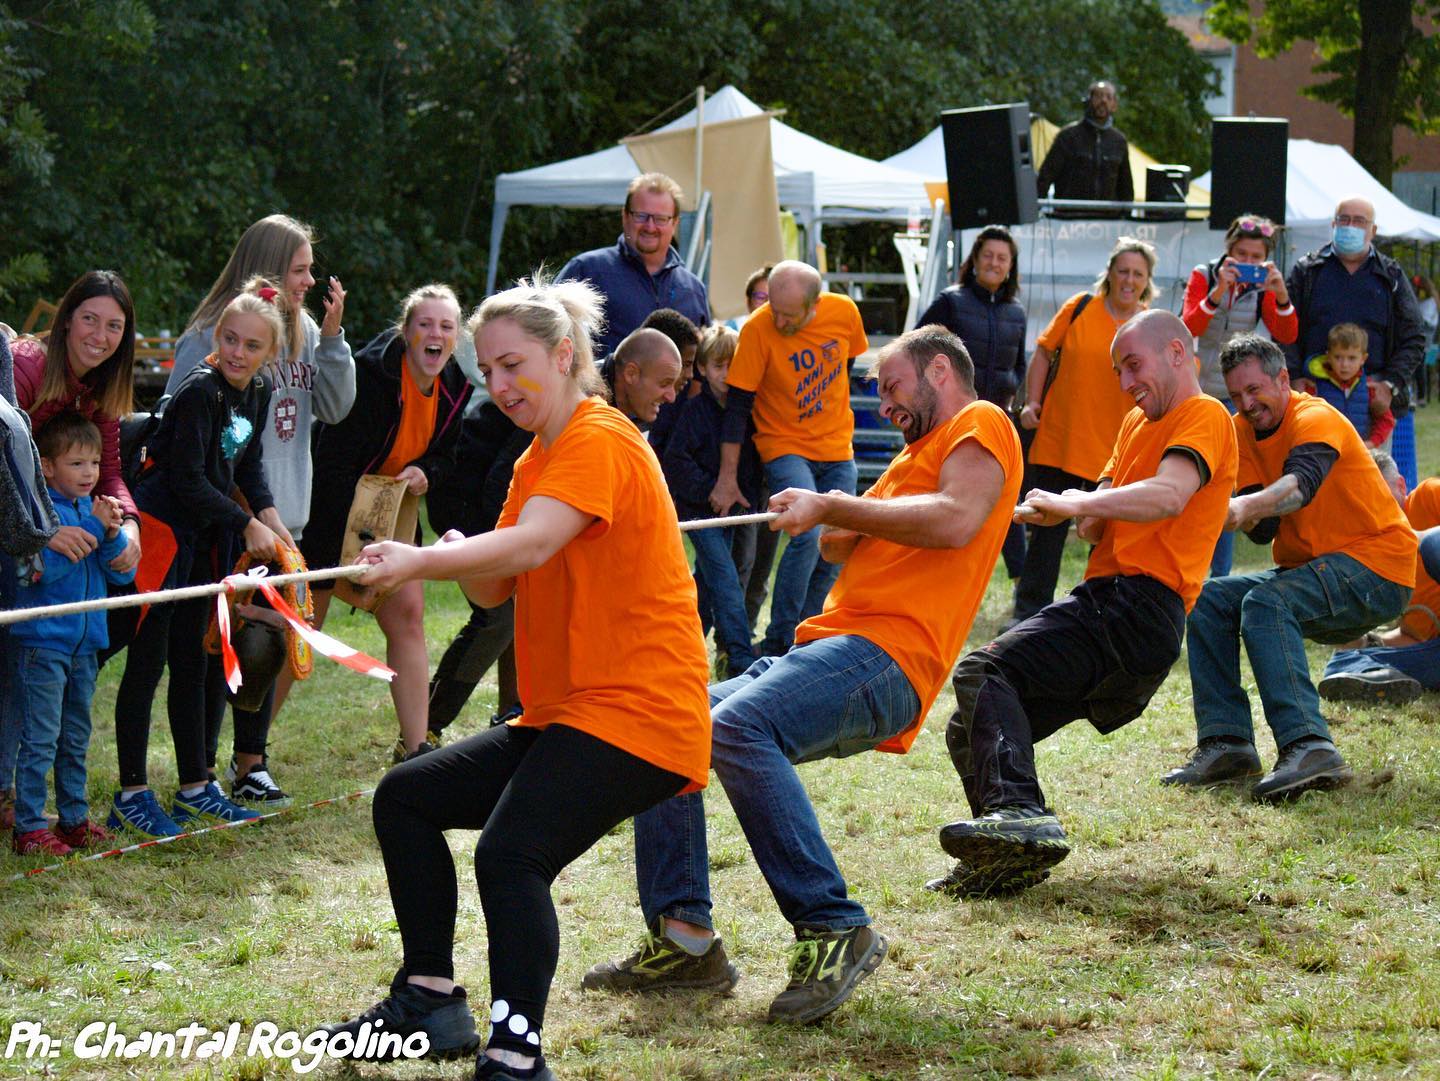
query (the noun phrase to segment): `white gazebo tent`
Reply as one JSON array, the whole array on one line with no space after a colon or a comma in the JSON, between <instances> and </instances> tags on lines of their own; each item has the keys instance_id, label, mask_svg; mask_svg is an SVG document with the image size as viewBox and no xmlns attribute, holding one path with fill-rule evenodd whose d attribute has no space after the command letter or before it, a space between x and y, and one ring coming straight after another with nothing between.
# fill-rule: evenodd
<instances>
[{"instance_id":1,"label":"white gazebo tent","mask_svg":"<svg viewBox=\"0 0 1440 1081\"><path fill-rule=\"evenodd\" d=\"M774 118L769 123L779 205L791 212L805 231L812 260L822 223L838 224L870 220L905 221L912 209L928 205L924 177L833 147ZM499 252L510 207L522 205L582 208L622 207L627 186L642 171L624 145L619 145L579 157L496 177L487 280L487 294L494 292ZM733 86L727 86L705 99L705 124L762 114L763 110ZM695 109L656 130L665 131L696 126Z\"/></svg>"}]
</instances>

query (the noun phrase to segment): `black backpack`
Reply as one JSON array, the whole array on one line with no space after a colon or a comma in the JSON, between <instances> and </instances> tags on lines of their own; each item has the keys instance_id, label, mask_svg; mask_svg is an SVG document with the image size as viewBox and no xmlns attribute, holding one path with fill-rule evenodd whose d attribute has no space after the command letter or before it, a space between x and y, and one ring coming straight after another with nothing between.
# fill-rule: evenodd
<instances>
[{"instance_id":1,"label":"black backpack","mask_svg":"<svg viewBox=\"0 0 1440 1081\"><path fill-rule=\"evenodd\" d=\"M119 427L120 459L122 477L127 487L133 491L149 464L148 447L159 427L165 407L171 396L163 395L150 410L131 413L120 420Z\"/></svg>"}]
</instances>

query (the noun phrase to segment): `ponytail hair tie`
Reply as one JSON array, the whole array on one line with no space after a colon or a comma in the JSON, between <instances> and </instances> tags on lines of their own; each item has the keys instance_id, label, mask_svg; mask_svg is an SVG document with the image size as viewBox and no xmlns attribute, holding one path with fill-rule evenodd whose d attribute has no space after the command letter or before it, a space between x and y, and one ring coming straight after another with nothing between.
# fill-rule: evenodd
<instances>
[{"instance_id":1,"label":"ponytail hair tie","mask_svg":"<svg viewBox=\"0 0 1440 1081\"><path fill-rule=\"evenodd\" d=\"M262 287L257 290L257 295L264 300L273 304L278 293L276 289L269 287Z\"/></svg>"}]
</instances>

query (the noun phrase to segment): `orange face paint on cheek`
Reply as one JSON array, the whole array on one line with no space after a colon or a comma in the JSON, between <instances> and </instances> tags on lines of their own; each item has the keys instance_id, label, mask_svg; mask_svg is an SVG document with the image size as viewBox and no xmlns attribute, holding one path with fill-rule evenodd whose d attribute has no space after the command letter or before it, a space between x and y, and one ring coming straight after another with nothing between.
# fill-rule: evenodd
<instances>
[{"instance_id":1,"label":"orange face paint on cheek","mask_svg":"<svg viewBox=\"0 0 1440 1081\"><path fill-rule=\"evenodd\" d=\"M535 382L529 378L524 376L519 376L516 381L521 388L532 393L538 393L542 388Z\"/></svg>"}]
</instances>

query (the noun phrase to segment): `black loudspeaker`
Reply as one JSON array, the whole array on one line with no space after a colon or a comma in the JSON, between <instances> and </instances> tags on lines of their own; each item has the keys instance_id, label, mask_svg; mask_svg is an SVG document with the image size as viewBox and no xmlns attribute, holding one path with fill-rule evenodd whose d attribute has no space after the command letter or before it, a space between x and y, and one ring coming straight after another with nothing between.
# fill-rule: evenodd
<instances>
[{"instance_id":1,"label":"black loudspeaker","mask_svg":"<svg viewBox=\"0 0 1440 1081\"><path fill-rule=\"evenodd\" d=\"M1018 225L1038 220L1036 177L1030 141L1030 110L1027 102L944 111L941 115L952 220L955 229L997 225Z\"/></svg>"},{"instance_id":2,"label":"black loudspeaker","mask_svg":"<svg viewBox=\"0 0 1440 1081\"><path fill-rule=\"evenodd\" d=\"M1215 118L1212 129L1212 156L1210 228L1225 230L1234 219L1246 213L1262 215L1279 224L1285 223L1288 144L1288 120L1280 118L1228 118Z\"/></svg>"},{"instance_id":3,"label":"black loudspeaker","mask_svg":"<svg viewBox=\"0 0 1440 1081\"><path fill-rule=\"evenodd\" d=\"M1158 164L1147 166L1144 198L1146 202L1168 202L1178 204L1176 211L1162 210L1148 210L1143 213L1146 220L1182 220L1187 215L1183 207L1190 183L1191 171L1189 166L1177 164Z\"/></svg>"}]
</instances>

